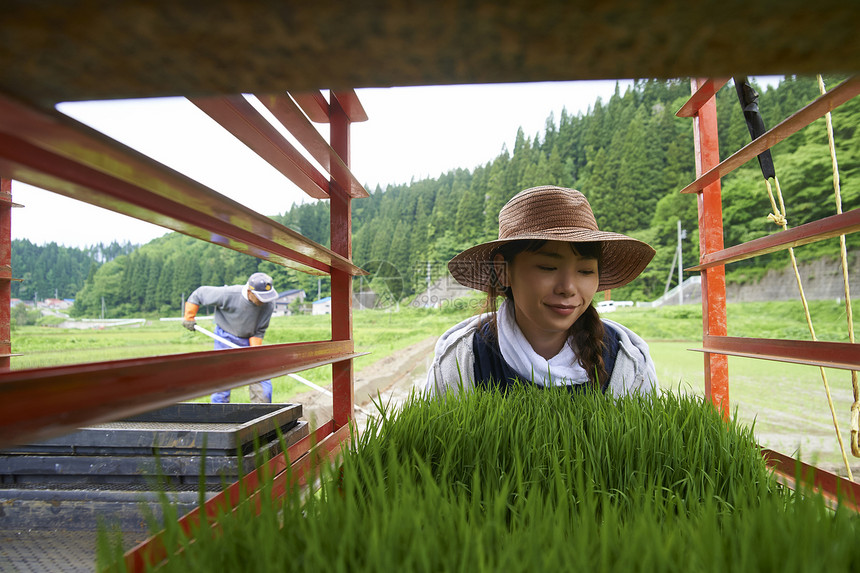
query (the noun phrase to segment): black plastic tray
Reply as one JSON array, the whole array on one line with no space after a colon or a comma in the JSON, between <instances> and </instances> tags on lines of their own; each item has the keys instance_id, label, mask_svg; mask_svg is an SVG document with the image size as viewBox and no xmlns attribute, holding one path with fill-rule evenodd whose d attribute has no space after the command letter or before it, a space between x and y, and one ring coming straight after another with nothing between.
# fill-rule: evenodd
<instances>
[{"instance_id":1,"label":"black plastic tray","mask_svg":"<svg viewBox=\"0 0 860 573\"><path fill-rule=\"evenodd\" d=\"M200 455L205 449L207 456L244 454L252 450L255 438L264 444L270 441L280 427L282 431L291 428L303 413L300 404L234 404L180 403L119 421L82 428L75 432L62 436L0 451L0 455L16 453L40 453L86 455L142 455L153 454L156 448L161 455Z\"/></svg>"},{"instance_id":2,"label":"black plastic tray","mask_svg":"<svg viewBox=\"0 0 860 573\"><path fill-rule=\"evenodd\" d=\"M261 444L257 450L239 456L203 451L196 455L100 455L78 454L70 455L35 453L0 455L0 499L4 494L4 488L24 486L63 489L79 487L106 487L117 484L142 488L158 488L160 483L169 489L182 485L203 485L208 488L220 486L224 482L231 482L256 467L257 455L266 453L270 458L281 451L281 440L288 447L309 434L307 421L290 422L291 427L282 430L282 436Z\"/></svg>"},{"instance_id":3,"label":"black plastic tray","mask_svg":"<svg viewBox=\"0 0 860 573\"><path fill-rule=\"evenodd\" d=\"M225 404L183 403L117 422L85 428L61 437L0 451L0 490L18 487L33 487L65 489L72 487L125 485L131 487L153 487L158 477L166 487L203 484L208 487L217 486L225 481L231 482L254 468L258 453L274 455L281 451L281 440L288 447L309 434L308 422L299 421L302 411L301 404Z\"/></svg>"}]
</instances>

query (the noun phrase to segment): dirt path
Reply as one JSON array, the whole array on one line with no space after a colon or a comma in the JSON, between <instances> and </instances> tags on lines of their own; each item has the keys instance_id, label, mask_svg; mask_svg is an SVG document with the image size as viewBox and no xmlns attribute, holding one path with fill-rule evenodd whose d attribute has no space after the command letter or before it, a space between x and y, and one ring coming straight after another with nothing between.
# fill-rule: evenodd
<instances>
[{"instance_id":1,"label":"dirt path","mask_svg":"<svg viewBox=\"0 0 860 573\"><path fill-rule=\"evenodd\" d=\"M367 412L375 413L376 409L372 402L379 394L384 402L395 406L403 403L413 389L421 390L433 355L433 350L437 337L431 337L399 351L364 368L355 374L354 389L355 404L364 409L356 411L356 422L362 430L367 420ZM290 400L303 406L303 418L311 422L311 427L315 427L322 421L332 419L332 400L330 396L314 390L293 396Z\"/></svg>"}]
</instances>

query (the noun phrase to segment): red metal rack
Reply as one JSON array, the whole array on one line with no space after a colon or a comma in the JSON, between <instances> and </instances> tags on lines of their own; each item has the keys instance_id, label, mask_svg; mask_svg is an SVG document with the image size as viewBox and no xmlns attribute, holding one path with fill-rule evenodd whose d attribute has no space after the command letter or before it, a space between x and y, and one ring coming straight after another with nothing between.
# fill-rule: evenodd
<instances>
[{"instance_id":1,"label":"red metal rack","mask_svg":"<svg viewBox=\"0 0 860 573\"><path fill-rule=\"evenodd\" d=\"M331 91L330 102L319 92L295 94L298 105L285 93L259 98L328 173L321 173L242 96L192 99L194 103L311 196L331 201L331 249L324 247L173 170L53 110L46 110L0 95L0 230L0 381L0 447L66 433L81 426L120 419L178 401L317 366L333 365L333 419L319 426L313 439L323 451L331 451L345 438L352 415L353 358L357 356L352 338L351 277L364 273L351 262L350 200L368 195L349 170L350 124L368 119L353 90ZM272 345L235 352L197 352L170 356L13 371L9 368L10 346L9 285L11 280L10 219L12 179L33 185L269 261L310 273L332 277L332 340ZM293 463L303 463L312 443L307 439L288 453ZM330 146L310 121L330 123Z\"/></svg>"},{"instance_id":2,"label":"red metal rack","mask_svg":"<svg viewBox=\"0 0 860 573\"><path fill-rule=\"evenodd\" d=\"M717 131L715 94L727 81L692 79L692 97L676 114L681 117L690 117L694 120L697 179L680 192L697 194L700 237L700 264L686 270L702 272L703 339L705 390L707 396L727 417L729 412L729 380L727 359L729 355L860 371L860 350L856 344L844 343L728 337L727 333L724 265L756 256L853 232L860 230L860 210L849 211L725 249L723 243L722 202L720 183L722 177L860 93L860 78L852 77L803 108L725 160L720 163ZM851 507L857 508L860 500L860 484L796 461L786 455L764 450L765 459L782 481L793 486L796 468L800 468L826 497L835 500L838 493L849 496Z\"/></svg>"}]
</instances>

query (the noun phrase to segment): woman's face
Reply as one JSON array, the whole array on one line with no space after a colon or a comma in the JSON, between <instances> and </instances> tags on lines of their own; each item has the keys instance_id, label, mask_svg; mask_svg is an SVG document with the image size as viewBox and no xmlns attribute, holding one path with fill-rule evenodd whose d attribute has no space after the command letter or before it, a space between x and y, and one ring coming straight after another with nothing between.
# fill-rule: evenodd
<instances>
[{"instance_id":1,"label":"woman's face","mask_svg":"<svg viewBox=\"0 0 860 573\"><path fill-rule=\"evenodd\" d=\"M583 257L572 249L570 243L558 241L548 241L535 252L525 251L516 254L511 263L504 267L502 283L511 288L517 324L535 351L549 359L560 351L567 338L567 331L589 306L597 290L599 280L597 259L593 257ZM501 255L496 255L496 262L503 262Z\"/></svg>"}]
</instances>

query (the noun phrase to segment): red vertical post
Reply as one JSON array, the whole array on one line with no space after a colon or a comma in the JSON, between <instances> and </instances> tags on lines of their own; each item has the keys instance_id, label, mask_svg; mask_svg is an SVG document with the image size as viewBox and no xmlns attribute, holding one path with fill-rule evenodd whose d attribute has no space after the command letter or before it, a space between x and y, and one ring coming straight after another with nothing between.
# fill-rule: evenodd
<instances>
[{"instance_id":1,"label":"red vertical post","mask_svg":"<svg viewBox=\"0 0 860 573\"><path fill-rule=\"evenodd\" d=\"M12 206L11 179L0 179L0 371L10 370L11 356L11 317L10 312L11 290L11 210Z\"/></svg>"},{"instance_id":2,"label":"red vertical post","mask_svg":"<svg viewBox=\"0 0 860 573\"><path fill-rule=\"evenodd\" d=\"M330 224L331 250L351 260L351 238L352 234L351 215L351 199L345 190L337 184L336 180L344 181L348 179L333 171L339 168L334 164L329 186L330 200ZM333 269L331 276L332 316L332 340L352 340L352 277L346 272ZM345 425L353 418L354 390L354 376L353 361L350 359L332 364L333 392L333 419L336 429ZM336 97L330 97L330 142L333 149L341 158L344 164L349 168L350 160L350 121Z\"/></svg>"},{"instance_id":3,"label":"red vertical post","mask_svg":"<svg viewBox=\"0 0 860 573\"><path fill-rule=\"evenodd\" d=\"M725 276L723 265L704 270L702 279L703 335L723 336L727 334ZM720 179L698 192L698 213L700 237L700 256L724 249ZM720 160L715 97L711 97L699 110L694 119L694 141L697 177L716 166ZM725 355L705 353L704 361L705 392L726 419L729 415L728 359ZM693 78L692 88L693 94L705 80Z\"/></svg>"}]
</instances>

